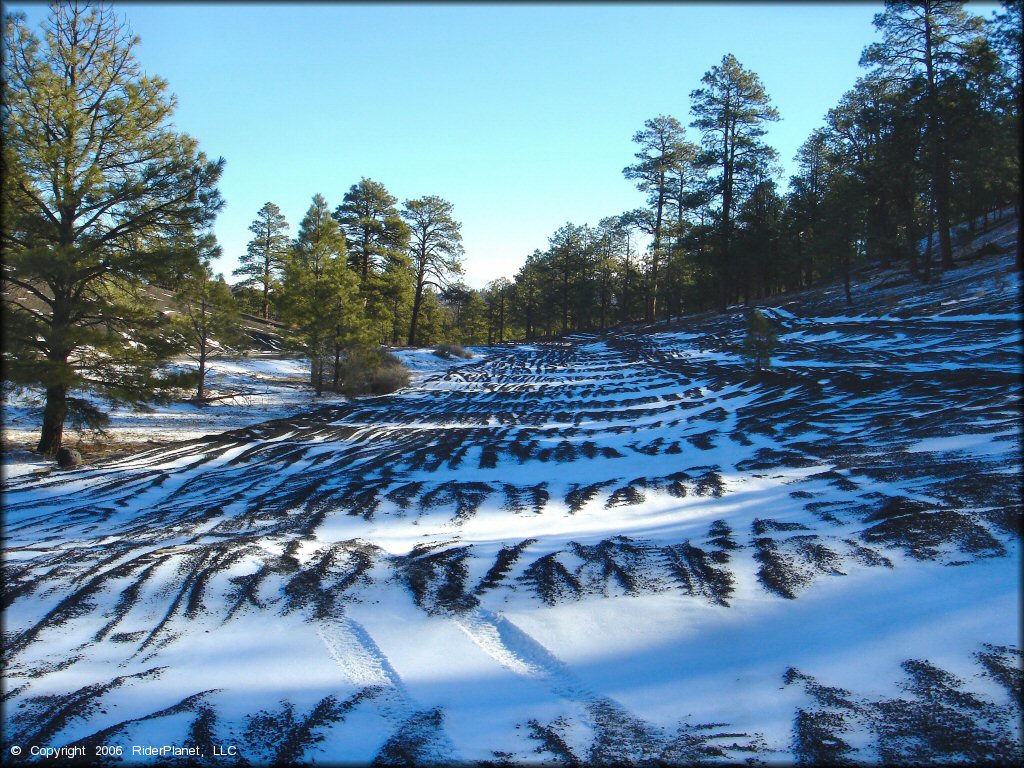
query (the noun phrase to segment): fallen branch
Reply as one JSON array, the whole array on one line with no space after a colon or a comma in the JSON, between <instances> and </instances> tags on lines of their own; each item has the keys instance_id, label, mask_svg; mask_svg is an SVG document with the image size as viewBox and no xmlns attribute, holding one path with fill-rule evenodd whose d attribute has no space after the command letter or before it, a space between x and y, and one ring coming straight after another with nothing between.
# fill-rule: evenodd
<instances>
[{"instance_id":1,"label":"fallen branch","mask_svg":"<svg viewBox=\"0 0 1024 768\"><path fill-rule=\"evenodd\" d=\"M229 399L242 396L270 395L274 393L267 391L265 392L238 392L221 395L214 397L205 397L201 399L193 397L188 402L199 405L203 405L222 400Z\"/></svg>"}]
</instances>

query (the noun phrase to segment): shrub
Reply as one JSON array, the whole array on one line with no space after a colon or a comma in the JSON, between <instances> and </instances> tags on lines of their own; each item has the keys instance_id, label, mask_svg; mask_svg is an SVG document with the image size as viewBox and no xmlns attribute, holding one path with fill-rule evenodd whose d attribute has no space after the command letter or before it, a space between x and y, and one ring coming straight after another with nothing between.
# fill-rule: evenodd
<instances>
[{"instance_id":1,"label":"shrub","mask_svg":"<svg viewBox=\"0 0 1024 768\"><path fill-rule=\"evenodd\" d=\"M755 372L759 372L769 367L771 354L776 345L777 332L774 326L767 317L757 310L753 310L747 317L747 330L742 349L743 354L751 363Z\"/></svg>"},{"instance_id":2,"label":"shrub","mask_svg":"<svg viewBox=\"0 0 1024 768\"><path fill-rule=\"evenodd\" d=\"M341 365L338 390L349 397L368 394L380 395L392 392L410 384L409 372L396 356L382 349L350 351Z\"/></svg>"},{"instance_id":3,"label":"shrub","mask_svg":"<svg viewBox=\"0 0 1024 768\"><path fill-rule=\"evenodd\" d=\"M438 357L444 359L449 359L453 357L457 357L470 360L473 356L472 352L465 350L461 345L452 343L442 343L434 350L433 354Z\"/></svg>"}]
</instances>

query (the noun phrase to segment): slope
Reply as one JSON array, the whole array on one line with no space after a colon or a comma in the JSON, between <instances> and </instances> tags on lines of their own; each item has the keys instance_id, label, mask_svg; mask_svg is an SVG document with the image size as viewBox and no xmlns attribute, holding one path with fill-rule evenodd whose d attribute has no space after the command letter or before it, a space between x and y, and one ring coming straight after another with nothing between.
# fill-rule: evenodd
<instances>
[{"instance_id":1,"label":"slope","mask_svg":"<svg viewBox=\"0 0 1024 768\"><path fill-rule=\"evenodd\" d=\"M12 480L5 489L4 595L7 744L193 745L209 758L215 745L238 745L238 759L378 762L644 762L1012 760L1021 757L1019 414L1021 347L1019 279L1008 256L973 260L924 287L892 272L866 275L847 308L838 289L808 292L763 309L781 328L773 371L753 379L736 353L742 334L742 312L686 318L656 327L509 347L385 397L363 399L180 443L96 467Z\"/></svg>"}]
</instances>

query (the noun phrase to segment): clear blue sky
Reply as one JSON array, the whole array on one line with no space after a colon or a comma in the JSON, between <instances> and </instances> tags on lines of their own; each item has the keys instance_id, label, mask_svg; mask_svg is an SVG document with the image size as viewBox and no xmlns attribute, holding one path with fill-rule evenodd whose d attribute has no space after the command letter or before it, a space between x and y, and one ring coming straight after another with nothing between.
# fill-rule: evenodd
<instances>
[{"instance_id":1,"label":"clear blue sky","mask_svg":"<svg viewBox=\"0 0 1024 768\"><path fill-rule=\"evenodd\" d=\"M205 153L227 159L220 189L227 203L215 227L226 256L214 267L230 275L251 236L247 228L264 201L278 203L295 232L313 194L322 193L333 207L362 175L382 182L400 201L433 193L450 200L463 227L467 283L476 287L514 272L533 249L546 247L549 234L566 222L597 224L599 218L643 205L643 197L621 174L636 149L630 139L647 118L669 113L689 125L689 95L705 72L730 52L761 77L782 119L767 133L789 177L797 148L860 74L859 54L876 36L871 22L882 3L536 4L222 4L124 3L113 5L142 39L136 53L146 72L163 76L178 99L176 126L198 138ZM44 17L45 6L10 2L7 10L25 10L31 23ZM973 10L989 16L992 6L978 4Z\"/></svg>"}]
</instances>

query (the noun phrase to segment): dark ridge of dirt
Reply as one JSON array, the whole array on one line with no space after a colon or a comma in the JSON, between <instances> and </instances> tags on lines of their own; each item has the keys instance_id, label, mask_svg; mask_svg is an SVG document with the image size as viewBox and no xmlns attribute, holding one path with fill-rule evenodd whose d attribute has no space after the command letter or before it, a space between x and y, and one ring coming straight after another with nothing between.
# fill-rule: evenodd
<instances>
[{"instance_id":1,"label":"dark ridge of dirt","mask_svg":"<svg viewBox=\"0 0 1024 768\"><path fill-rule=\"evenodd\" d=\"M1011 506L979 511L978 515L990 523L997 529L1024 539L1024 507L1019 502Z\"/></svg>"},{"instance_id":2,"label":"dark ridge of dirt","mask_svg":"<svg viewBox=\"0 0 1024 768\"><path fill-rule=\"evenodd\" d=\"M633 595L657 589L657 582L647 575L651 568L655 553L650 546L637 544L627 536L616 536L602 541L595 545L587 546L571 541L568 548L585 563L576 571L576 577L587 593L609 594L609 587L614 583L627 593Z\"/></svg>"},{"instance_id":3,"label":"dark ridge of dirt","mask_svg":"<svg viewBox=\"0 0 1024 768\"><path fill-rule=\"evenodd\" d=\"M694 492L697 496L706 496L721 497L724 493L725 487L718 467L713 467L708 469L697 477ZM690 468L689 472L702 467Z\"/></svg>"},{"instance_id":4,"label":"dark ridge of dirt","mask_svg":"<svg viewBox=\"0 0 1024 768\"><path fill-rule=\"evenodd\" d=\"M808 527L799 523L777 521L772 519L765 519L755 518L752 524L752 531L755 536L761 536L770 531L785 531L810 530Z\"/></svg>"},{"instance_id":5,"label":"dark ridge of dirt","mask_svg":"<svg viewBox=\"0 0 1024 768\"><path fill-rule=\"evenodd\" d=\"M219 746L222 742L217 736L217 716L215 711L212 707L201 705L196 710L196 716L189 726L188 733L182 746L186 748L198 748L200 754L204 756L213 754L215 744ZM200 765L205 761L205 757L198 760L189 757L184 761L186 765Z\"/></svg>"},{"instance_id":6,"label":"dark ridge of dirt","mask_svg":"<svg viewBox=\"0 0 1024 768\"><path fill-rule=\"evenodd\" d=\"M576 514L603 488L608 486L614 484L614 480L597 482L584 486L573 483L566 495L565 502L568 507L570 514Z\"/></svg>"},{"instance_id":7,"label":"dark ridge of dirt","mask_svg":"<svg viewBox=\"0 0 1024 768\"><path fill-rule=\"evenodd\" d=\"M216 688L188 696L170 707L112 725L84 738L76 739L74 743L66 746L76 745L85 747L86 763L97 765L108 764L114 761L109 757L97 757L97 747L109 745L118 741L130 741L126 736L133 725L189 712L197 713L196 722L205 717L211 728L217 716L204 700L210 695L218 692ZM205 744L196 741L201 747L207 746L206 755L212 755L212 740L208 740ZM191 758L180 762L186 765L197 765L200 761ZM191 728L190 734L197 729ZM122 737L115 740L115 736Z\"/></svg>"},{"instance_id":8,"label":"dark ridge of dirt","mask_svg":"<svg viewBox=\"0 0 1024 768\"><path fill-rule=\"evenodd\" d=\"M740 471L765 470L776 469L780 467L795 468L804 468L818 465L819 460L808 457L797 451L784 449L785 450L764 447L757 450L752 458L739 461L735 465L736 469Z\"/></svg>"},{"instance_id":9,"label":"dark ridge of dirt","mask_svg":"<svg viewBox=\"0 0 1024 768\"><path fill-rule=\"evenodd\" d=\"M552 553L536 559L518 579L533 589L543 602L549 605L556 605L560 600L571 599L578 599L582 593L583 588L580 582L557 558L558 553Z\"/></svg>"},{"instance_id":10,"label":"dark ridge of dirt","mask_svg":"<svg viewBox=\"0 0 1024 768\"><path fill-rule=\"evenodd\" d=\"M466 612L480 603L473 593L466 593L466 582L468 575L468 568L465 561L471 554L471 548L467 546L455 547L438 551L430 551L444 545L421 545L414 547L407 556L394 556L396 568L405 584L411 591L416 605L433 615Z\"/></svg>"},{"instance_id":11,"label":"dark ridge of dirt","mask_svg":"<svg viewBox=\"0 0 1024 768\"><path fill-rule=\"evenodd\" d=\"M5 659L9 659L19 653L45 629L60 626L92 610L94 597L105 588L108 579L126 577L138 564L147 564L153 553L145 551L133 558L128 562L112 565L124 557L125 551L130 551L130 547L114 547L113 553L93 564L77 577L76 583L85 582L61 601L34 625L28 628L5 643Z\"/></svg>"},{"instance_id":12,"label":"dark ridge of dirt","mask_svg":"<svg viewBox=\"0 0 1024 768\"><path fill-rule=\"evenodd\" d=\"M680 723L672 733L630 714L614 701L602 696L586 701L587 719L582 723L563 715L546 724L534 719L527 721L528 737L540 743L533 751L567 765L604 765L615 766L638 765L663 766L738 763L743 755L748 755L746 762L760 762L754 756L768 752L763 736L722 730L727 725L720 723L696 724ZM573 731L578 739L581 728L590 734L590 740L584 754L577 754L568 744L568 734Z\"/></svg>"},{"instance_id":13,"label":"dark ridge of dirt","mask_svg":"<svg viewBox=\"0 0 1024 768\"><path fill-rule=\"evenodd\" d=\"M493 444L487 444L482 448L480 458L478 464L478 468L483 468L492 469L496 467L498 462L499 456L497 446Z\"/></svg>"},{"instance_id":14,"label":"dark ridge of dirt","mask_svg":"<svg viewBox=\"0 0 1024 768\"><path fill-rule=\"evenodd\" d=\"M664 736L660 729L632 715L609 699L601 698L588 703L587 709L594 723L594 736L587 755L587 765L634 765L648 763L658 758Z\"/></svg>"},{"instance_id":15,"label":"dark ridge of dirt","mask_svg":"<svg viewBox=\"0 0 1024 768\"><path fill-rule=\"evenodd\" d=\"M954 546L960 552L976 557L1004 555L1006 550L988 531L965 514L951 510L937 509L926 504L903 497L889 497L877 510L866 517L864 522L875 523L860 533L860 538L869 543L880 543L901 548L915 559L926 560L939 558L943 546Z\"/></svg>"},{"instance_id":16,"label":"dark ridge of dirt","mask_svg":"<svg viewBox=\"0 0 1024 768\"><path fill-rule=\"evenodd\" d=\"M661 550L666 566L680 588L684 593L704 598L719 605L728 606L728 601L734 590L734 581L731 571L726 567L730 560L727 548L708 552L685 541L681 544L665 546Z\"/></svg>"},{"instance_id":17,"label":"dark ridge of dirt","mask_svg":"<svg viewBox=\"0 0 1024 768\"><path fill-rule=\"evenodd\" d=\"M880 567L893 568L894 566L891 560L870 547L866 547L852 539L842 539L843 543L847 545L853 559L863 565L871 567Z\"/></svg>"},{"instance_id":18,"label":"dark ridge of dirt","mask_svg":"<svg viewBox=\"0 0 1024 768\"><path fill-rule=\"evenodd\" d=\"M794 721L791 749L797 765L853 765L854 761L851 757L854 749L839 734L847 730L848 724L844 714L818 710L808 711L798 708Z\"/></svg>"},{"instance_id":19,"label":"dark ridge of dirt","mask_svg":"<svg viewBox=\"0 0 1024 768\"><path fill-rule=\"evenodd\" d=\"M680 471L662 477L654 478L648 478L648 483L649 487L666 491L672 496L678 498L686 497L688 491L686 483L692 479L688 473Z\"/></svg>"},{"instance_id":20,"label":"dark ridge of dirt","mask_svg":"<svg viewBox=\"0 0 1024 768\"><path fill-rule=\"evenodd\" d=\"M985 674L993 679L1002 686L1017 704L1018 708L1024 711L1024 662L1024 656L1020 649L1008 646L999 646L985 643L982 651L975 653L975 659L983 668Z\"/></svg>"},{"instance_id":21,"label":"dark ridge of dirt","mask_svg":"<svg viewBox=\"0 0 1024 768\"><path fill-rule=\"evenodd\" d=\"M1002 705L964 689L964 681L927 661L910 659L901 665L906 677L899 685L910 697L871 699L857 696L846 690L822 685L812 677L790 667L782 678L787 686L797 681L811 700L810 705L798 708L794 720L793 752L798 762L810 764L862 763L875 758L885 765L914 765L948 763L983 765L1019 764L1024 756L1024 746L1012 736L1021 715L1020 696L1012 698L1012 704ZM854 748L844 735L866 725L873 741L865 747ZM1020 650L1001 646L997 651L999 669L1008 661L1020 663ZM975 654L975 660L986 670L994 647L986 644L983 651Z\"/></svg>"},{"instance_id":22,"label":"dark ridge of dirt","mask_svg":"<svg viewBox=\"0 0 1024 768\"><path fill-rule=\"evenodd\" d=\"M284 585L283 590L284 600L283 613L312 608L311 618L320 620L338 616L341 612L341 604L347 592L360 583L369 583L368 573L373 566L380 552L378 547L356 540L330 544L311 555L308 567L300 567Z\"/></svg>"},{"instance_id":23,"label":"dark ridge of dirt","mask_svg":"<svg viewBox=\"0 0 1024 768\"><path fill-rule=\"evenodd\" d=\"M413 500L419 494L425 483L421 481L415 481L406 483L394 488L385 495L385 498L393 503L402 510L407 510L411 505Z\"/></svg>"},{"instance_id":24,"label":"dark ridge of dirt","mask_svg":"<svg viewBox=\"0 0 1024 768\"><path fill-rule=\"evenodd\" d=\"M546 753L553 755L555 759L569 766L578 766L583 763L573 752L566 742L562 733L568 726L564 718L559 718L550 724L542 725L535 719L531 719L526 723L530 730L529 737L541 743L535 748L534 752L542 755Z\"/></svg>"},{"instance_id":25,"label":"dark ridge of dirt","mask_svg":"<svg viewBox=\"0 0 1024 768\"><path fill-rule=\"evenodd\" d=\"M344 719L345 714L358 704L365 697L374 695L374 689L365 688L340 703L334 696L326 696L305 715L296 716L294 705L288 701L281 702L281 708L275 712L263 710L247 717L244 735L247 760L257 756L258 761L278 765L296 764L310 747L322 741L324 737L321 731Z\"/></svg>"},{"instance_id":26,"label":"dark ridge of dirt","mask_svg":"<svg viewBox=\"0 0 1024 768\"><path fill-rule=\"evenodd\" d=\"M436 486L422 495L420 501L421 509L431 509L446 505L455 505L455 510L453 520L463 522L473 516L479 507L494 490L492 486L486 483L478 482L462 482L451 480Z\"/></svg>"},{"instance_id":27,"label":"dark ridge of dirt","mask_svg":"<svg viewBox=\"0 0 1024 768\"><path fill-rule=\"evenodd\" d=\"M645 490L647 486L646 478L638 478L631 481L627 484L618 488L611 493L605 505L606 509L623 506L633 506L643 503L646 497Z\"/></svg>"},{"instance_id":28,"label":"dark ridge of dirt","mask_svg":"<svg viewBox=\"0 0 1024 768\"><path fill-rule=\"evenodd\" d=\"M504 509L520 514L528 512L535 514L540 514L550 498L546 482L542 482L532 486L517 486L507 483L502 483L502 488L505 498Z\"/></svg>"},{"instance_id":29,"label":"dark ridge of dirt","mask_svg":"<svg viewBox=\"0 0 1024 768\"><path fill-rule=\"evenodd\" d=\"M526 548L537 541L537 539L530 538L511 546L505 545L498 553L495 561L473 591L474 595L478 596L491 589L498 587Z\"/></svg>"},{"instance_id":30,"label":"dark ridge of dirt","mask_svg":"<svg viewBox=\"0 0 1024 768\"><path fill-rule=\"evenodd\" d=\"M713 430L709 430L686 438L688 443L701 450L713 450L715 447L714 437L718 434Z\"/></svg>"},{"instance_id":31,"label":"dark ridge of dirt","mask_svg":"<svg viewBox=\"0 0 1024 768\"><path fill-rule=\"evenodd\" d=\"M829 470L817 473L808 476L805 480L824 480L831 486L839 490L851 492L858 490L861 486L835 470Z\"/></svg>"},{"instance_id":32,"label":"dark ridge of dirt","mask_svg":"<svg viewBox=\"0 0 1024 768\"><path fill-rule=\"evenodd\" d=\"M160 676L165 667L154 667L143 672L116 677L106 682L87 685L67 694L34 696L26 699L16 712L12 713L10 721L13 729L8 734L10 744L44 745L51 743L64 728L77 721L87 721L91 715L102 708L102 699L106 694L127 684ZM27 752L22 759L28 759Z\"/></svg>"},{"instance_id":33,"label":"dark ridge of dirt","mask_svg":"<svg viewBox=\"0 0 1024 768\"><path fill-rule=\"evenodd\" d=\"M766 537L759 537L752 540L755 548L754 557L761 565L756 576L767 590L789 599L794 599L799 591L807 586L820 574L845 575L840 569L842 558L836 552L820 542L816 535L801 535L779 541Z\"/></svg>"},{"instance_id":34,"label":"dark ridge of dirt","mask_svg":"<svg viewBox=\"0 0 1024 768\"><path fill-rule=\"evenodd\" d=\"M629 443L627 447L638 453L649 456L655 456L660 454L662 450L662 446L665 441L663 437L659 437L647 443L641 444L636 441Z\"/></svg>"},{"instance_id":35,"label":"dark ridge of dirt","mask_svg":"<svg viewBox=\"0 0 1024 768\"><path fill-rule=\"evenodd\" d=\"M740 547L732 537L732 529L725 520L715 520L709 528L708 537L708 541L714 544L720 549L725 551L736 549Z\"/></svg>"},{"instance_id":36,"label":"dark ridge of dirt","mask_svg":"<svg viewBox=\"0 0 1024 768\"><path fill-rule=\"evenodd\" d=\"M440 708L418 711L405 721L383 746L371 765L376 766L405 766L443 763L436 751L436 741L443 728L444 713Z\"/></svg>"},{"instance_id":37,"label":"dark ridge of dirt","mask_svg":"<svg viewBox=\"0 0 1024 768\"><path fill-rule=\"evenodd\" d=\"M907 765L942 762L962 762L975 765L996 764L1019 764L1024 757L1024 747L1010 736L1013 720L1020 718L1020 709L1008 711L962 690L963 681L926 661L908 660L901 665L911 680L903 686L915 698L882 700L874 704L879 755L884 763Z\"/></svg>"},{"instance_id":38,"label":"dark ridge of dirt","mask_svg":"<svg viewBox=\"0 0 1024 768\"><path fill-rule=\"evenodd\" d=\"M688 594L726 606L734 588L734 578L729 568L731 550L739 546L731 539L731 531L724 522L718 521L710 527L716 535L709 538L709 548L699 548L687 541L676 545L663 546L623 536L611 537L589 545L570 542L566 549L539 557L516 580L528 586L548 605L592 595L608 596L618 593L633 595L658 593L674 587ZM507 547L499 553L498 561L492 570L517 554ZM580 563L573 568L567 567L562 557L567 551ZM479 594L481 586L473 593Z\"/></svg>"}]
</instances>

